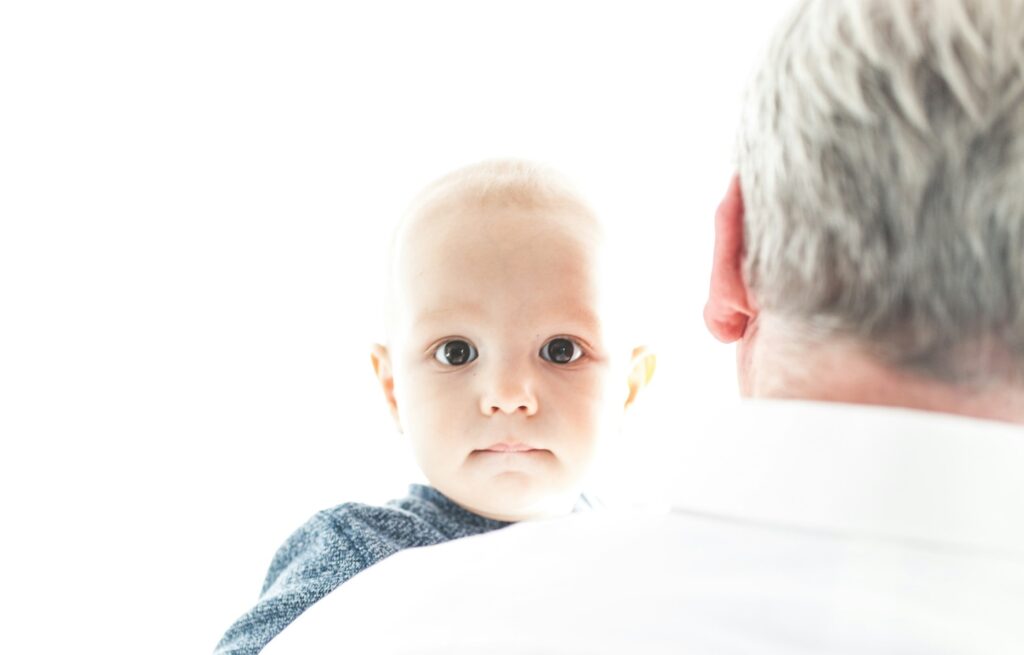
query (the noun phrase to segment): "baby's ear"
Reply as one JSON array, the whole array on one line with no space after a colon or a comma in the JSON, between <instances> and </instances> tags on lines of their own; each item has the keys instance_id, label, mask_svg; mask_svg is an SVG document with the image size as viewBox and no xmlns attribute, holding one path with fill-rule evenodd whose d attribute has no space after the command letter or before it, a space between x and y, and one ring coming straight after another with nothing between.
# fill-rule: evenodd
<instances>
[{"instance_id":1,"label":"baby's ear","mask_svg":"<svg viewBox=\"0 0 1024 655\"><path fill-rule=\"evenodd\" d=\"M371 351L371 358L374 370L385 396L386 401L400 432L402 432L401 423L399 417L397 404L394 393L394 381L389 352L385 346L378 344L373 344Z\"/></svg>"},{"instance_id":2,"label":"baby's ear","mask_svg":"<svg viewBox=\"0 0 1024 655\"><path fill-rule=\"evenodd\" d=\"M656 369L656 356L645 347L641 346L633 349L628 380L629 394L624 405L627 410L634 402L639 392L650 383Z\"/></svg>"}]
</instances>

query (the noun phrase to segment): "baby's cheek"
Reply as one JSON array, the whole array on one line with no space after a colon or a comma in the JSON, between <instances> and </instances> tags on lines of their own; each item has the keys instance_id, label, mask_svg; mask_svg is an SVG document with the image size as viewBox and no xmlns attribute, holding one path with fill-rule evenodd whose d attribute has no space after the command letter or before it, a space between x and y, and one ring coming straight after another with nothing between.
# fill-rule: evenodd
<instances>
[{"instance_id":1,"label":"baby's cheek","mask_svg":"<svg viewBox=\"0 0 1024 655\"><path fill-rule=\"evenodd\" d=\"M582 409L592 415L599 415L611 400L611 392L610 377L605 370L595 370L590 375L582 376L577 380L574 395L579 401Z\"/></svg>"},{"instance_id":2,"label":"baby's cheek","mask_svg":"<svg viewBox=\"0 0 1024 655\"><path fill-rule=\"evenodd\" d=\"M625 402L628 395L628 386L625 379L620 380L607 371L589 381L586 398L586 410L588 423L591 433L591 440L595 443L607 435L615 432L620 425L625 412Z\"/></svg>"},{"instance_id":3,"label":"baby's cheek","mask_svg":"<svg viewBox=\"0 0 1024 655\"><path fill-rule=\"evenodd\" d=\"M562 418L563 434L572 436L571 446L577 457L586 459L603 431L602 425L607 419L607 395L604 382L601 376L593 375L578 379L562 405Z\"/></svg>"}]
</instances>

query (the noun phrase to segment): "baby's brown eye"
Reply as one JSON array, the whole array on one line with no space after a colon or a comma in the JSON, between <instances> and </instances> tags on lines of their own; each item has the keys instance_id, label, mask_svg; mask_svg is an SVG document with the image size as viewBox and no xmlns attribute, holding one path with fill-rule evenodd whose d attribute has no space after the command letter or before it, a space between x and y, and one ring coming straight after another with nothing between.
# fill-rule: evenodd
<instances>
[{"instance_id":1,"label":"baby's brown eye","mask_svg":"<svg viewBox=\"0 0 1024 655\"><path fill-rule=\"evenodd\" d=\"M477 351L471 344L466 341L457 339L443 343L435 350L434 357L437 361L446 366L462 366L476 359L478 355Z\"/></svg>"},{"instance_id":2,"label":"baby's brown eye","mask_svg":"<svg viewBox=\"0 0 1024 655\"><path fill-rule=\"evenodd\" d=\"M582 348L570 339L560 337L553 339L542 346L539 354L543 359L556 364L567 364L577 360L582 356L583 352Z\"/></svg>"}]
</instances>

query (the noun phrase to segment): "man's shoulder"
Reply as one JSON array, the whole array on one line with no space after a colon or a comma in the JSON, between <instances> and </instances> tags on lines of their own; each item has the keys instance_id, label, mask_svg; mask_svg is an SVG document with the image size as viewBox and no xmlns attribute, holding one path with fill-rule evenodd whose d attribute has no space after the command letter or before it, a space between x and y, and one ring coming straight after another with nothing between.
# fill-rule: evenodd
<instances>
[{"instance_id":1,"label":"man's shoulder","mask_svg":"<svg viewBox=\"0 0 1024 655\"><path fill-rule=\"evenodd\" d=\"M976 647L1006 637L1018 642L1024 562L979 551L936 548L928 544L791 527L685 511L587 513L546 521L526 522L492 534L399 554L350 582L345 594L330 594L296 628L285 632L278 652L299 652L303 646L371 645L382 653L470 653L487 643L495 653L551 652L555 643L575 652L675 652L714 645L742 647L770 639L786 651L786 635L798 635L801 643L829 643L839 635L854 635L866 653L882 644L913 644L925 634L931 647L964 639L963 652L1002 652ZM513 643L497 641L511 615L523 624ZM400 606L387 605L397 592L404 596ZM346 617L344 632L338 628L338 617ZM386 616L375 608L389 606ZM397 623L406 630L388 630Z\"/></svg>"}]
</instances>

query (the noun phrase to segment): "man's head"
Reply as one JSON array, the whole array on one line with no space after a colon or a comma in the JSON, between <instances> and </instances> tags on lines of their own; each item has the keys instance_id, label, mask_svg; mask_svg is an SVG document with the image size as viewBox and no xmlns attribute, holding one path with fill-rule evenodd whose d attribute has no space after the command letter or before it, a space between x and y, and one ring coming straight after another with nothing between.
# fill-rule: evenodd
<instances>
[{"instance_id":1,"label":"man's head","mask_svg":"<svg viewBox=\"0 0 1024 655\"><path fill-rule=\"evenodd\" d=\"M609 432L653 371L651 356L624 345L610 317L606 290L602 232L589 207L552 173L523 162L487 162L454 172L430 186L417 201L396 234L392 255L389 344L374 349L374 365L398 424L411 441L417 461L431 483L462 506L484 515L512 521L570 511L603 433Z\"/></svg>"},{"instance_id":2,"label":"man's head","mask_svg":"<svg viewBox=\"0 0 1024 655\"><path fill-rule=\"evenodd\" d=\"M937 403L893 396L891 403L954 411L957 400L974 404L965 413L1024 421L1024 168L1024 3L1019 0L804 0L780 29L748 92L739 139L739 178L719 211L715 272L706 318L715 335L724 340L740 339L740 380L747 394L800 395L812 383L839 401L839 389L851 375L901 381L889 391L950 397Z\"/></svg>"}]
</instances>

